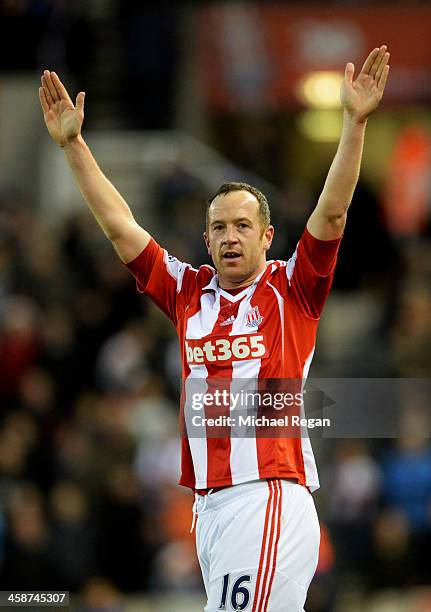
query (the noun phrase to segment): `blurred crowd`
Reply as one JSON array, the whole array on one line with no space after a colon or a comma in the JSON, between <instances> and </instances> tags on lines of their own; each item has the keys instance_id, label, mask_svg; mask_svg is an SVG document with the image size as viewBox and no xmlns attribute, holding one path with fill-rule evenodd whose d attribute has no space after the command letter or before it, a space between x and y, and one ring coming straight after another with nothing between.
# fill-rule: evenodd
<instances>
[{"instance_id":1,"label":"blurred crowd","mask_svg":"<svg viewBox=\"0 0 431 612\"><path fill-rule=\"evenodd\" d=\"M135 291L134 281L83 204L81 210L60 220L56 227L48 226L39 214L36 201L5 181L0 187L0 579L6 589L66 589L84 594L89 608L105 596L115 602L118 593L203 593L191 529L192 494L178 485L180 450L176 422L181 369L174 329L146 298ZM431 584L428 556L431 543L431 454L429 409L414 397L406 399L397 440L320 440L316 450L323 488L315 497L322 522L322 544L317 576L310 589L309 606L313 612L329 612L347 589L370 594L383 588L414 587ZM385 224L379 196L365 183L359 183L351 209L333 288L322 323L314 370L320 376L430 378L431 370L431 255L430 224L419 234L393 236ZM0 53L1 71L36 70L50 57L85 81L96 45L91 21L73 3L50 0L0 0L0 47L7 50L27 22L29 36L19 36L29 47L24 54ZM141 3L130 0L114 5L130 71L152 92L151 100L134 95L121 99L132 127L169 127L171 92L174 85L176 32L174 15L162 9L144 12ZM316 200L317 192L284 173L276 125L240 119L225 132L224 147L237 162L276 184L281 195L272 212L279 237L270 257L289 258ZM207 190L178 165L162 172L154 193L155 237L176 256L197 266L208 261L201 238ZM428 599L418 611L431 609ZM140 34L152 31L152 40ZM150 53L156 47L164 52Z\"/></svg>"},{"instance_id":2,"label":"blurred crowd","mask_svg":"<svg viewBox=\"0 0 431 612\"><path fill-rule=\"evenodd\" d=\"M178 7L165 0L145 5L139 0L73 0L0 0L0 73L17 74L24 71L35 71L39 74L45 68L55 70L70 82L76 81L99 105L92 118L97 118L105 104L118 106L123 128L165 128L171 125L174 113L176 77L178 65L181 60L179 27L180 23ZM19 49L15 44L16 39L20 41Z\"/></svg>"},{"instance_id":3,"label":"blurred crowd","mask_svg":"<svg viewBox=\"0 0 431 612\"><path fill-rule=\"evenodd\" d=\"M166 343L162 320L156 326L147 312L147 304L134 292L129 271L119 262L92 219L86 213L68 221L61 236L47 235L42 223L26 203L13 198L2 202L1 233L1 272L0 395L1 407L0 453L1 581L13 588L58 588L67 583L72 590L81 587L87 578L95 573L111 578L118 587L125 590L161 588L168 579L186 589L190 581L179 576L194 559L189 532L189 498L174 486L178 477L179 451L176 430L175 388L168 390L164 350ZM178 557L173 546L184 548L183 562L176 572L169 568L169 559ZM185 503L187 510L185 520L179 524Z\"/></svg>"}]
</instances>

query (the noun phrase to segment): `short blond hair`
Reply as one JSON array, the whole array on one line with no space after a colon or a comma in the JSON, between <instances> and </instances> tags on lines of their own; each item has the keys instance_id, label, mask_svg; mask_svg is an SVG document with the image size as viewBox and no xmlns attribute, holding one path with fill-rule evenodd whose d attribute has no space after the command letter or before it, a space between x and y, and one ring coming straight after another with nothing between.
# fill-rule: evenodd
<instances>
[{"instance_id":1,"label":"short blond hair","mask_svg":"<svg viewBox=\"0 0 431 612\"><path fill-rule=\"evenodd\" d=\"M266 196L258 189L245 182L238 182L230 181L232 182L227 182L221 185L217 192L207 200L206 219L206 226L209 227L209 209L214 199L219 195L223 195L233 191L246 191L255 196L256 200L258 201L259 207L258 213L262 227L265 230L270 224L270 210Z\"/></svg>"}]
</instances>

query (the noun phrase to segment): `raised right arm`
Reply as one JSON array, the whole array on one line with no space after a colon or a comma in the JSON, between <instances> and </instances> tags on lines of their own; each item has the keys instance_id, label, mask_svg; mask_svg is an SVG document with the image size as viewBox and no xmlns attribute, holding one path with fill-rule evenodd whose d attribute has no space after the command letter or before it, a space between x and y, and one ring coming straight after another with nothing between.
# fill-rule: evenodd
<instances>
[{"instance_id":1,"label":"raised right arm","mask_svg":"<svg viewBox=\"0 0 431 612\"><path fill-rule=\"evenodd\" d=\"M102 172L80 133L84 117L84 92L78 94L74 105L56 73L45 70L42 79L42 85L39 89L39 95L47 128L52 138L63 150L81 192L87 204L106 236L112 243L121 260L125 263L132 261L145 249L151 238L150 234L138 225L128 205L117 190Z\"/></svg>"}]
</instances>

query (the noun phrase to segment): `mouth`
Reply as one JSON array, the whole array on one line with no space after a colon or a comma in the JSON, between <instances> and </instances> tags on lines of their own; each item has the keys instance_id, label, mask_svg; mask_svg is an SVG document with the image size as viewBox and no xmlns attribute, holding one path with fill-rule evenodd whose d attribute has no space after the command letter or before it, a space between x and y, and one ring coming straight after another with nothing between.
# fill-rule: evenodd
<instances>
[{"instance_id":1,"label":"mouth","mask_svg":"<svg viewBox=\"0 0 431 612\"><path fill-rule=\"evenodd\" d=\"M227 252L223 253L222 258L225 261L236 261L242 257L243 256L239 253L234 251L225 251Z\"/></svg>"},{"instance_id":2,"label":"mouth","mask_svg":"<svg viewBox=\"0 0 431 612\"><path fill-rule=\"evenodd\" d=\"M224 263L228 266L234 266L240 263L242 256L240 253L232 251L227 251L222 255L222 259Z\"/></svg>"}]
</instances>

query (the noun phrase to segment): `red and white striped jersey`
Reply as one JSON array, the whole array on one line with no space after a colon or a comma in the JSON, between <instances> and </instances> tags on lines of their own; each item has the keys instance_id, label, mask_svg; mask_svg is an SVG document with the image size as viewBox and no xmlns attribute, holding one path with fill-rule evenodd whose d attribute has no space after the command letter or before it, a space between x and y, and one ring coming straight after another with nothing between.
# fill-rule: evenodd
<instances>
[{"instance_id":1,"label":"red and white striped jersey","mask_svg":"<svg viewBox=\"0 0 431 612\"><path fill-rule=\"evenodd\" d=\"M265 269L250 286L234 294L219 288L217 271L207 264L195 269L171 256L152 239L144 251L127 266L135 277L138 291L149 296L174 323L180 340L184 384L199 378L204 386L211 379L228 380L233 388L236 380L285 379L303 379L307 377L314 351L318 320L330 289L340 240L322 241L315 239L306 228L290 261L268 261ZM264 478L290 478L314 490L320 486L309 437L264 438L258 436L238 437L226 435L222 437L182 436L182 463L180 484L196 489L222 487Z\"/></svg>"}]
</instances>

